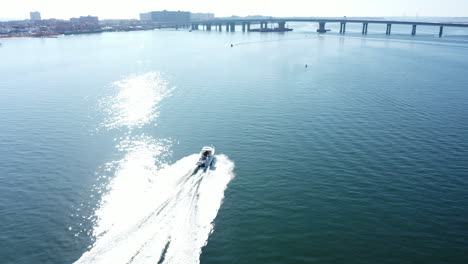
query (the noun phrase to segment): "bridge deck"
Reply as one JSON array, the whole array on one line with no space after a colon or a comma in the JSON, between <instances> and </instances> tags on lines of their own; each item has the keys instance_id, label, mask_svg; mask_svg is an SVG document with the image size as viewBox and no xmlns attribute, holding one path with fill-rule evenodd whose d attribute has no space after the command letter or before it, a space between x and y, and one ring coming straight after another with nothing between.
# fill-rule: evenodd
<instances>
[{"instance_id":1,"label":"bridge deck","mask_svg":"<svg viewBox=\"0 0 468 264\"><path fill-rule=\"evenodd\" d=\"M427 22L405 21L378 20L371 20L349 19L322 19L318 18L314 19L306 18L273 18L269 19L238 19L234 20L224 19L217 20L217 19L212 20L194 21L189 23L206 24L210 23L214 24L219 23L248 23L246 22L255 23L266 22L270 23L285 22L314 22L337 23L358 23L381 24L395 24L414 25L437 26L460 27L468 27L468 23L465 24L461 23L443 23Z\"/></svg>"}]
</instances>

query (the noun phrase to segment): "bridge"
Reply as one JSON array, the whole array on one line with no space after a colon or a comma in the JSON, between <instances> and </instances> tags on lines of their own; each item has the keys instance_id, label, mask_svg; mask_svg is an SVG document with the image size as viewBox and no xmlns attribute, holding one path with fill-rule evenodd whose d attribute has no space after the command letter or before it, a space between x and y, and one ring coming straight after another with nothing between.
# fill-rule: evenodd
<instances>
[{"instance_id":1,"label":"bridge","mask_svg":"<svg viewBox=\"0 0 468 264\"><path fill-rule=\"evenodd\" d=\"M251 30L251 25L260 25L260 29L266 29L269 23L272 24L277 24L280 31L286 29L285 25L288 22L318 22L318 27L317 32L322 33L329 31L326 27L326 23L340 23L340 34L346 34L346 24L353 23L362 24L362 33L363 35L367 34L369 24L386 24L386 34L390 36L392 25L412 25L411 35L416 35L417 26L432 26L439 27L439 37L442 37L443 33L444 27L463 27L468 28L468 23L444 23L422 22L399 21L379 20L345 19L334 19L312 18L270 18L268 19L238 19L234 20L230 19L217 19L201 21L194 21L187 25L180 25L184 27L190 26L192 30L199 30L200 25L206 30L210 31L213 27L221 32L224 25L227 31L235 32L237 25L241 25L244 32Z\"/></svg>"}]
</instances>

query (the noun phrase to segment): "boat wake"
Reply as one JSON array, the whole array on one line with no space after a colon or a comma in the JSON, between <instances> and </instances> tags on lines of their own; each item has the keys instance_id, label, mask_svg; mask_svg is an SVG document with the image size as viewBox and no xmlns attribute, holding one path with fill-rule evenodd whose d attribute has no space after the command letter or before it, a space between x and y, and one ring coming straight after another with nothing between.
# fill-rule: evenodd
<instances>
[{"instance_id":1,"label":"boat wake","mask_svg":"<svg viewBox=\"0 0 468 264\"><path fill-rule=\"evenodd\" d=\"M194 166L199 156L194 154L181 159L172 165L163 165L158 169L154 161L154 154L161 150L160 145L151 143L146 145L140 142L117 164L108 164L115 167L115 176L108 184L109 191L103 197L99 208L96 212L97 221L94 229L95 243L89 251L84 253L76 263L198 263L202 247L206 245L209 235L213 229L213 221L216 216L222 202L227 185L234 176L233 172L234 164L224 155L216 155L216 167L205 172L199 171L193 175Z\"/></svg>"},{"instance_id":2,"label":"boat wake","mask_svg":"<svg viewBox=\"0 0 468 264\"><path fill-rule=\"evenodd\" d=\"M158 110L161 100L170 95L172 89L160 74L151 72L145 74L129 76L113 84L114 95L103 98L98 104L107 117L102 126L109 129L129 129L128 133L119 139L117 148L124 158L106 164L98 179L104 182L94 189L98 196L103 194L94 211L94 215L87 219L93 219L92 235L94 242L88 249L75 263L198 263L202 248L207 242L209 236L213 229L213 223L224 197L224 191L233 176L234 163L224 155L215 155L216 163L211 169L194 172L199 155L195 154L183 158L171 165L166 162L171 153L170 148L170 140L158 139L142 134L138 134L138 130L146 125L154 123L159 114Z\"/></svg>"}]
</instances>

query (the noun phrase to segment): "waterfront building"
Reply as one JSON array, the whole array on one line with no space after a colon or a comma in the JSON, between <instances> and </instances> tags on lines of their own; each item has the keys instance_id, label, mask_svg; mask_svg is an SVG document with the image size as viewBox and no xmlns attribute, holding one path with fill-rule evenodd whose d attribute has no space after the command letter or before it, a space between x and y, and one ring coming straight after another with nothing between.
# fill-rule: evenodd
<instances>
[{"instance_id":1,"label":"waterfront building","mask_svg":"<svg viewBox=\"0 0 468 264\"><path fill-rule=\"evenodd\" d=\"M55 27L55 32L61 33L69 31L73 31L73 26L72 22L65 21L61 21L57 23Z\"/></svg>"},{"instance_id":2,"label":"waterfront building","mask_svg":"<svg viewBox=\"0 0 468 264\"><path fill-rule=\"evenodd\" d=\"M186 23L190 22L190 12L176 11L169 11L166 10L162 11L156 11L150 12L152 22L167 23Z\"/></svg>"},{"instance_id":3,"label":"waterfront building","mask_svg":"<svg viewBox=\"0 0 468 264\"><path fill-rule=\"evenodd\" d=\"M99 20L97 16L91 16L87 15L89 16L80 16L79 21L79 23L84 24L98 24L99 22Z\"/></svg>"},{"instance_id":4,"label":"waterfront building","mask_svg":"<svg viewBox=\"0 0 468 264\"><path fill-rule=\"evenodd\" d=\"M76 18L72 17L74 18L70 18L70 22L74 24L79 24L80 22L79 18Z\"/></svg>"},{"instance_id":5,"label":"waterfront building","mask_svg":"<svg viewBox=\"0 0 468 264\"><path fill-rule=\"evenodd\" d=\"M99 20L97 16L91 16L87 15L89 16L82 16L78 18L70 18L70 24L66 23L59 25L57 31L62 32L66 31L81 32L92 31L96 32L102 30L100 23L99 25Z\"/></svg>"},{"instance_id":6,"label":"waterfront building","mask_svg":"<svg viewBox=\"0 0 468 264\"><path fill-rule=\"evenodd\" d=\"M9 34L12 30L12 28L6 27L0 27L0 34Z\"/></svg>"},{"instance_id":7,"label":"waterfront building","mask_svg":"<svg viewBox=\"0 0 468 264\"><path fill-rule=\"evenodd\" d=\"M198 21L214 19L215 15L212 13L191 13L191 21Z\"/></svg>"},{"instance_id":8,"label":"waterfront building","mask_svg":"<svg viewBox=\"0 0 468 264\"><path fill-rule=\"evenodd\" d=\"M151 21L151 13L149 12L145 13L140 13L140 20L143 21Z\"/></svg>"},{"instance_id":9,"label":"waterfront building","mask_svg":"<svg viewBox=\"0 0 468 264\"><path fill-rule=\"evenodd\" d=\"M30 20L33 21L40 21L41 19L41 17L40 12L36 11L32 12L30 12Z\"/></svg>"},{"instance_id":10,"label":"waterfront building","mask_svg":"<svg viewBox=\"0 0 468 264\"><path fill-rule=\"evenodd\" d=\"M136 19L103 19L105 20L100 20L100 24L103 25L107 26L124 25L140 25L142 24L141 21L140 21Z\"/></svg>"}]
</instances>

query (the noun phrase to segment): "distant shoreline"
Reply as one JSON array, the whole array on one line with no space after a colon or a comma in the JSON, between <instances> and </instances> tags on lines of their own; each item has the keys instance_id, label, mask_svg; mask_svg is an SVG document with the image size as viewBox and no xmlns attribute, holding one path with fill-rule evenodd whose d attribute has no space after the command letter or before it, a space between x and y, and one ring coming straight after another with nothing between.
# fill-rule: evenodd
<instances>
[{"instance_id":1,"label":"distant shoreline","mask_svg":"<svg viewBox=\"0 0 468 264\"><path fill-rule=\"evenodd\" d=\"M91 34L95 34L107 32L120 32L137 31L154 30L154 28L146 28L144 29L137 29L115 30L101 30L79 31L74 31L66 32L54 33L36 34L30 33L32 34L12 34L0 35L0 39L19 38L56 38L60 36L71 35Z\"/></svg>"},{"instance_id":2,"label":"distant shoreline","mask_svg":"<svg viewBox=\"0 0 468 264\"><path fill-rule=\"evenodd\" d=\"M16 35L0 36L0 39L20 38L56 38L60 36L63 36L63 34L52 34L50 35L39 36L35 35Z\"/></svg>"}]
</instances>

